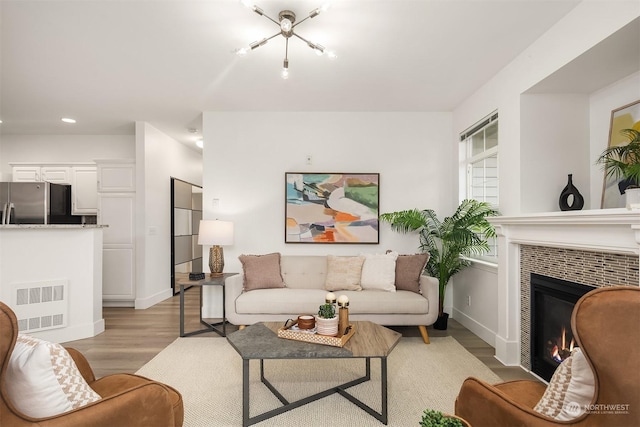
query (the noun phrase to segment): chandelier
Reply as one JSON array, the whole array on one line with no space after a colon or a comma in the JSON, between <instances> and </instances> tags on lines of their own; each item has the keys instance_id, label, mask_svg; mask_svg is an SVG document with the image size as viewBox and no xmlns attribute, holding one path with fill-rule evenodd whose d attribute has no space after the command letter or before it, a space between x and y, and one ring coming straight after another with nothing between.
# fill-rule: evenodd
<instances>
[{"instance_id":1,"label":"chandelier","mask_svg":"<svg viewBox=\"0 0 640 427\"><path fill-rule=\"evenodd\" d=\"M264 45L270 40L280 35L285 38L285 54L281 76L285 80L289 77L288 47L289 39L293 36L301 40L309 46L319 56L325 55L331 59L337 58L335 52L328 50L322 45L309 41L295 32L295 28L306 20L317 16L329 8L328 2L322 6L311 11L305 18L300 21L296 22L296 14L290 10L283 10L279 12L277 21L265 14L263 10L256 5L251 5L251 0L240 0L243 5L261 16L263 16L277 25L280 29L277 33L258 41L252 42L249 46L236 49L235 52L238 56L243 57L248 53L257 48Z\"/></svg>"}]
</instances>

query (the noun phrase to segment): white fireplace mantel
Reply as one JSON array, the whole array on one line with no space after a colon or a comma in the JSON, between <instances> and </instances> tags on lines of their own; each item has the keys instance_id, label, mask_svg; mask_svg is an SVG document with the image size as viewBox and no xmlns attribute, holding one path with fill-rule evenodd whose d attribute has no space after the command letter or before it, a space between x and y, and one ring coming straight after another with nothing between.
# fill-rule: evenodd
<instances>
[{"instance_id":1,"label":"white fireplace mantel","mask_svg":"<svg viewBox=\"0 0 640 427\"><path fill-rule=\"evenodd\" d=\"M506 365L520 365L520 359L520 245L530 245L604 252L640 255L640 211L623 209L605 209L601 210L572 211L541 213L512 216L493 217L488 220L495 226L498 237L498 329L495 340L496 358Z\"/></svg>"}]
</instances>

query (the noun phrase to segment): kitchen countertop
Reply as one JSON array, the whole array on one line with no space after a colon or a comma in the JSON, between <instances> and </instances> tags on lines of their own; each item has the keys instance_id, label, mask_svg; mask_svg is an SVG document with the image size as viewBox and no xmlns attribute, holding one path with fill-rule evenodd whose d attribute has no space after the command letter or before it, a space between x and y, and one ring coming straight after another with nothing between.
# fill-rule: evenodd
<instances>
[{"instance_id":1,"label":"kitchen countertop","mask_svg":"<svg viewBox=\"0 0 640 427\"><path fill-rule=\"evenodd\" d=\"M0 225L0 230L3 229L84 229L105 228L109 225L87 224L10 224L8 225Z\"/></svg>"}]
</instances>

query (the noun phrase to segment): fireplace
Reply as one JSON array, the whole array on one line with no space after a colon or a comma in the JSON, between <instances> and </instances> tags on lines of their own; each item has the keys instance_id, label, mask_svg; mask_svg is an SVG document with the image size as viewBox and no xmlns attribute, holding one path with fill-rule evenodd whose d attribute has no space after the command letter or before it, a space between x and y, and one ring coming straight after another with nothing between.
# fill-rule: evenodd
<instances>
[{"instance_id":1,"label":"fireplace","mask_svg":"<svg viewBox=\"0 0 640 427\"><path fill-rule=\"evenodd\" d=\"M576 343L571 329L571 317L574 306L581 296L596 288L581 284L538 274L531 272L531 368L533 372L545 380L549 381L558 365L569 356L573 347Z\"/></svg>"}]
</instances>

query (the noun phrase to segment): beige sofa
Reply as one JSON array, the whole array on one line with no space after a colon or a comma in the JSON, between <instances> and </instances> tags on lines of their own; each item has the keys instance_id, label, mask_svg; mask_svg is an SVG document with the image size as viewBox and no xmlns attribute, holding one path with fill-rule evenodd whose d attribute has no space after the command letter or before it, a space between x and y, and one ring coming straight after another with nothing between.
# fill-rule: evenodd
<instances>
[{"instance_id":1,"label":"beige sofa","mask_svg":"<svg viewBox=\"0 0 640 427\"><path fill-rule=\"evenodd\" d=\"M225 306L226 316L229 322L236 325L248 325L263 321L280 321L284 322L288 319L296 319L299 314L317 314L318 308L324 301L326 293L325 282L327 270L327 256L284 256L280 258L281 275L286 287L243 291L243 274L227 278L225 282ZM421 293L404 290L392 292L377 290L344 290L332 291L338 296L347 295L349 299L349 320L367 320L389 326L418 326L423 339L428 345L429 339L426 327L436 321L438 313L438 280L422 274L419 279Z\"/></svg>"}]
</instances>

